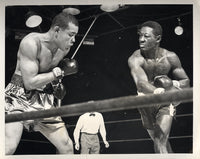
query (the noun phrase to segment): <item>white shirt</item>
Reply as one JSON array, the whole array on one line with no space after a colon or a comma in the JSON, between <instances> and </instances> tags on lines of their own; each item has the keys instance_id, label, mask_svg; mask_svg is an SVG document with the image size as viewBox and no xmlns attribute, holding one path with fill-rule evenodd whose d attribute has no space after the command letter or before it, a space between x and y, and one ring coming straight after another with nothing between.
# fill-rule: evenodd
<instances>
[{"instance_id":1,"label":"white shirt","mask_svg":"<svg viewBox=\"0 0 200 159\"><path fill-rule=\"evenodd\" d=\"M98 112L94 112L92 113L96 115L94 116L90 116L90 112L86 113L80 116L77 122L76 127L74 131L74 138L76 143L78 142L80 134L80 132L83 132L91 134L97 134L99 131L101 135L104 142L106 139L106 132L105 128L104 121L102 114Z\"/></svg>"}]
</instances>

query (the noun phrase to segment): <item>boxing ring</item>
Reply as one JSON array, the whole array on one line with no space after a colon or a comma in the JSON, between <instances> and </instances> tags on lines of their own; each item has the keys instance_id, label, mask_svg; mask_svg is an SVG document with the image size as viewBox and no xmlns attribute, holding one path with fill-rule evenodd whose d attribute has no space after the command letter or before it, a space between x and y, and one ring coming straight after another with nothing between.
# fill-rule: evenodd
<instances>
[{"instance_id":1,"label":"boxing ring","mask_svg":"<svg viewBox=\"0 0 200 159\"><path fill-rule=\"evenodd\" d=\"M158 104L168 104L174 102L188 103L193 101L193 88L184 89L175 91L169 91L162 94L147 94L143 96L132 95L128 96L114 98L102 100L92 101L87 101L87 102L65 105L48 110L29 112L14 114L9 114L5 116L5 122L7 123L19 121L50 117L55 116L70 117L77 116L89 111L106 112L120 111L140 108L145 107L151 107ZM111 144L125 143L138 142L151 142L151 140L148 136L143 138L115 139L107 140ZM134 124L136 122L141 122L141 119L137 119L121 120L109 121L105 121L105 125L110 124L117 124L130 123ZM192 139L192 135L182 135L180 136L170 136L169 139ZM51 142L46 141L32 140L26 139L22 139L22 142L33 142L43 144L48 144ZM190 117L194 114L184 114L176 115L176 117L186 116ZM75 125L66 125L67 129L68 128L74 129ZM101 144L103 144L101 140Z\"/></svg>"},{"instance_id":2,"label":"boxing ring","mask_svg":"<svg viewBox=\"0 0 200 159\"><path fill-rule=\"evenodd\" d=\"M106 140L108 141L110 145L117 144L117 145L123 143L131 143L135 145L140 145L141 148L141 143L150 143L152 146L152 139L149 137L137 137L139 136L132 137L128 136L127 138L122 138L110 139ZM141 118L134 118L136 119L121 120L105 121L106 128L107 127L109 127L111 125L116 126L116 129L118 129L118 124L125 124L138 125L142 125L142 123ZM51 146L51 142L47 140L44 139L42 140L29 139L26 137L27 138L22 138L21 141L23 144L26 143L31 143L45 145ZM169 140L190 140L194 137L192 135L188 134L176 135L169 136ZM183 114L175 115L176 120L177 119L183 117L191 117L194 115L191 113L187 113L189 114ZM107 150L104 148L103 144L104 145L103 141L100 140L100 144L102 145L100 151L103 155ZM66 124L67 129L73 131L76 125L72 124ZM141 152L144 153L146 152ZM181 118L180 120L182 120ZM137 152L138 154L138 151Z\"/></svg>"},{"instance_id":3,"label":"boxing ring","mask_svg":"<svg viewBox=\"0 0 200 159\"><path fill-rule=\"evenodd\" d=\"M54 109L45 110L33 112L28 112L17 114L10 114L5 116L5 123L27 120L57 116L64 116L66 117L79 115L89 111L107 112L123 110L140 108L143 107L150 107L159 104L169 104L173 102L191 102L193 99L193 90L194 89L190 88L189 89L185 89L176 91L169 91L163 94L148 94L144 96L131 96L121 97L96 101L91 101L80 103L72 104L60 107L61 105L61 100L58 100L58 107ZM97 19L100 15L101 14L94 16L93 15L93 20L83 37L75 51L72 56L71 59L75 59L74 58L83 42L86 37Z\"/></svg>"},{"instance_id":4,"label":"boxing ring","mask_svg":"<svg viewBox=\"0 0 200 159\"><path fill-rule=\"evenodd\" d=\"M5 121L6 123L19 121L50 117L57 116L64 116L66 117L79 115L89 111L106 112L116 111L123 110L140 108L145 107L150 107L156 105L161 105L168 104L174 102L179 102L183 103L188 102L192 102L193 100L193 88L188 88L183 90L171 91L166 92L163 94L147 94L143 96L134 96L136 95L115 98L102 100L95 101L91 101L80 103L71 104L46 110L38 111L28 112L13 114L9 114L5 116Z\"/></svg>"}]
</instances>

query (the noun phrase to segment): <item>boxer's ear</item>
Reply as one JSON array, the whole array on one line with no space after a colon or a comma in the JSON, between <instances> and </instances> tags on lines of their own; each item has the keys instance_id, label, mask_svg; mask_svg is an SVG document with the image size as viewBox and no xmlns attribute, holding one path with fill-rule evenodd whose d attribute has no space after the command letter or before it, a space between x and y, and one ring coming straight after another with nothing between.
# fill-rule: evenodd
<instances>
[{"instance_id":1,"label":"boxer's ear","mask_svg":"<svg viewBox=\"0 0 200 159\"><path fill-rule=\"evenodd\" d=\"M161 40L161 35L157 35L156 37L156 41L159 43Z\"/></svg>"},{"instance_id":2,"label":"boxer's ear","mask_svg":"<svg viewBox=\"0 0 200 159\"><path fill-rule=\"evenodd\" d=\"M55 30L53 31L58 33L60 31L60 27L58 26L54 26L53 30Z\"/></svg>"},{"instance_id":3,"label":"boxer's ear","mask_svg":"<svg viewBox=\"0 0 200 159\"><path fill-rule=\"evenodd\" d=\"M54 29L56 39L58 35L58 34L60 30L60 27L59 26L55 26Z\"/></svg>"}]
</instances>

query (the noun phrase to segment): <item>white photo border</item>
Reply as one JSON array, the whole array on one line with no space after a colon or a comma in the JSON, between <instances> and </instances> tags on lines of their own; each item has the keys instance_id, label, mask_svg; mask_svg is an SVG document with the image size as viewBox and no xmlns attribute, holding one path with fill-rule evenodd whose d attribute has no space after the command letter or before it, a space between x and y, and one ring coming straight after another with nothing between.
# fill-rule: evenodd
<instances>
[{"instance_id":1,"label":"white photo border","mask_svg":"<svg viewBox=\"0 0 200 159\"><path fill-rule=\"evenodd\" d=\"M37 158L47 158L66 159L66 158L73 159L79 158L84 159L98 159L103 158L114 159L135 158L139 159L160 158L164 159L164 158L168 159L187 158L187 159L200 158L200 115L200 100L199 96L200 84L200 76L199 72L200 66L200 20L199 16L200 14L200 0L75 0L77 1L71 0L1 0L0 5L0 46L1 44L0 51L1 56L0 61L0 72L1 76L0 81L0 101L1 105L0 110L1 116L0 124L1 128L0 135L1 142L0 151L0 159L9 158L13 159L17 158L24 159L28 158L32 159ZM131 4L193 4L193 70L193 100L194 98L193 107L193 153L189 154L183 153L185 154L169 154L165 155L153 154L121 154L103 155L105 154L97 155L20 155L6 156L4 155L5 151L5 140L4 138L5 134L5 130L4 99L5 77L5 7L9 5L53 5L69 4L92 5L96 4L108 3Z\"/></svg>"}]
</instances>

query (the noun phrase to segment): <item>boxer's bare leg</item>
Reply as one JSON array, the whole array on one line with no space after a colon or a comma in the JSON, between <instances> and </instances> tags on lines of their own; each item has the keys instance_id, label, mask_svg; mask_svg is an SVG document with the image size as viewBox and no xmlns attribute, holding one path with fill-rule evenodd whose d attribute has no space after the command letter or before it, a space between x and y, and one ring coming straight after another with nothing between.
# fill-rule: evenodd
<instances>
[{"instance_id":1,"label":"boxer's bare leg","mask_svg":"<svg viewBox=\"0 0 200 159\"><path fill-rule=\"evenodd\" d=\"M14 122L12 123L7 123L5 126L5 135L6 133L5 140L5 153L6 155L10 155L14 154L15 151L18 145L21 138L21 137L23 130L23 126L21 122Z\"/></svg>"}]
</instances>

